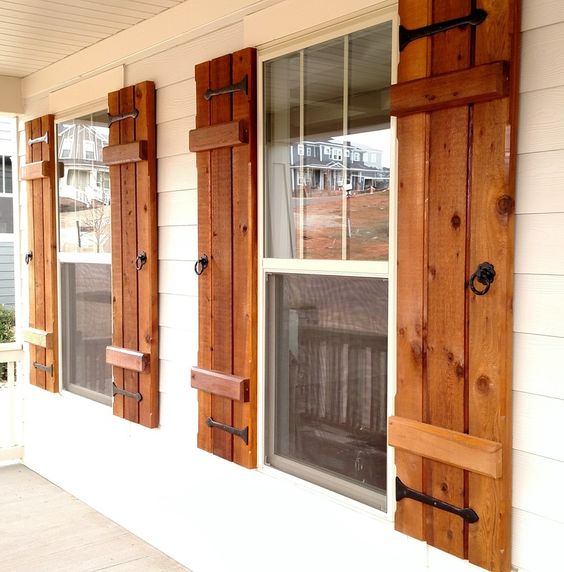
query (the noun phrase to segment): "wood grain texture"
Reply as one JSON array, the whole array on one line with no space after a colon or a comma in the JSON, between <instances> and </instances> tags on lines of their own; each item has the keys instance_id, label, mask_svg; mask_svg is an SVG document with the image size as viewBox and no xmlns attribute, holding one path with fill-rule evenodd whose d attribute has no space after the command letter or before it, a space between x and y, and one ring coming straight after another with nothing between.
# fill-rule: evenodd
<instances>
[{"instance_id":1,"label":"wood grain texture","mask_svg":"<svg viewBox=\"0 0 564 572\"><path fill-rule=\"evenodd\" d=\"M34 241L32 262L34 269L35 323L30 325L45 331L45 273L44 240L45 236L44 221L43 188L41 179L36 179L32 181L33 195L33 209ZM38 143L32 145L32 162L39 162L43 159L42 144ZM40 117L32 121L32 138L34 139L43 135ZM46 374L38 370L35 375L36 385L42 389L46 389ZM36 348L36 361L45 365L46 357L45 350L41 348Z\"/></svg>"},{"instance_id":2,"label":"wood grain texture","mask_svg":"<svg viewBox=\"0 0 564 572\"><path fill-rule=\"evenodd\" d=\"M59 389L58 316L58 300L57 285L58 281L57 262L57 210L55 141L56 141L54 118L53 114L41 117L42 132L48 132L48 143L41 143L42 155L42 161L49 163L50 167L49 176L41 180L43 197L44 233L44 256L45 296L45 329L53 334L51 347L45 349L46 363L53 366L53 372L51 376L46 376L46 390L56 393Z\"/></svg>"},{"instance_id":3,"label":"wood grain texture","mask_svg":"<svg viewBox=\"0 0 564 572\"><path fill-rule=\"evenodd\" d=\"M35 241L34 237L35 233L34 216L35 212L34 201L33 186L31 182L27 182L26 199L27 197L27 220L28 252L33 253L35 246ZM29 317L29 326L35 328L36 305L35 300L35 265L32 259L28 265L27 263L28 279ZM26 142L32 138L32 122L28 120L25 124L25 160L27 164L33 162L32 153L32 148ZM35 385L37 384L36 370L31 366L29 369L30 380L30 384ZM30 357L30 363L36 362L36 348L32 345L29 349Z\"/></svg>"},{"instance_id":4,"label":"wood grain texture","mask_svg":"<svg viewBox=\"0 0 564 572\"><path fill-rule=\"evenodd\" d=\"M150 366L150 354L146 354L141 352L110 346L106 347L106 363L116 367L137 372L143 372Z\"/></svg>"},{"instance_id":5,"label":"wood grain texture","mask_svg":"<svg viewBox=\"0 0 564 572\"><path fill-rule=\"evenodd\" d=\"M147 159L147 140L138 140L134 142L107 146L103 148L103 157L102 162L107 165L117 165L142 161Z\"/></svg>"},{"instance_id":6,"label":"wood grain texture","mask_svg":"<svg viewBox=\"0 0 564 572\"><path fill-rule=\"evenodd\" d=\"M231 147L244 144L248 142L248 135L246 126L243 121L233 121L197 129L191 130L189 134L189 150L192 152L206 151L226 147Z\"/></svg>"},{"instance_id":7,"label":"wood grain texture","mask_svg":"<svg viewBox=\"0 0 564 572\"><path fill-rule=\"evenodd\" d=\"M257 279L257 192L256 119L256 50L248 48L234 53L232 57L232 81L237 83L247 76L248 86L247 94L237 92L233 94L233 120L243 124L247 135L248 144L234 147L232 151L233 191L233 258L235 262L233 269L233 373L249 378L249 398L247 403L233 402L233 422L236 427L249 427L248 446L240 439L233 439L233 461L248 468L256 468L257 458L256 442L257 414Z\"/></svg>"},{"instance_id":8,"label":"wood grain texture","mask_svg":"<svg viewBox=\"0 0 564 572\"><path fill-rule=\"evenodd\" d=\"M244 402L249 400L249 379L237 376L224 374L219 372L193 367L191 370L191 387L198 389L233 400Z\"/></svg>"},{"instance_id":9,"label":"wood grain texture","mask_svg":"<svg viewBox=\"0 0 564 572\"><path fill-rule=\"evenodd\" d=\"M159 426L159 387L158 356L159 341L158 334L158 296L157 189L156 156L156 107L154 82L143 82L135 86L135 108L140 112L136 120L136 141L146 142L146 152L147 160L136 163L136 181L137 253L144 252L146 256L146 264L137 272L138 326L138 350L151 356L151 368L139 373L139 390L144 398L139 404L139 422L146 427L154 428Z\"/></svg>"},{"instance_id":10,"label":"wood grain texture","mask_svg":"<svg viewBox=\"0 0 564 572\"><path fill-rule=\"evenodd\" d=\"M213 237L210 266L213 284L212 289L212 370L233 373L233 318L232 314L233 294L232 210L233 206L232 185L231 158L231 148L211 150L211 172ZM211 61L210 71L210 88L215 89L231 85L231 55L226 55ZM230 121L232 116L231 103L232 97L230 93L211 98L211 125ZM232 401L225 398L212 395L211 415L214 420L229 425L233 425ZM233 457L233 437L224 431L213 429L213 453L230 461Z\"/></svg>"},{"instance_id":11,"label":"wood grain texture","mask_svg":"<svg viewBox=\"0 0 564 572\"><path fill-rule=\"evenodd\" d=\"M390 114L396 116L402 116L410 114L462 106L474 103L498 99L507 95L508 87L508 65L504 62L489 64L412 81L393 85L390 92L391 102Z\"/></svg>"},{"instance_id":12,"label":"wood grain texture","mask_svg":"<svg viewBox=\"0 0 564 572\"><path fill-rule=\"evenodd\" d=\"M471 436L467 434L442 428L438 426L419 422L399 417L390 417L389 422L389 431L388 436L390 445L424 457L456 467L494 478L500 478L502 474L502 447L500 443Z\"/></svg>"},{"instance_id":13,"label":"wood grain texture","mask_svg":"<svg viewBox=\"0 0 564 572\"><path fill-rule=\"evenodd\" d=\"M33 345L42 347L46 349L51 349L53 346L53 334L45 331L33 328L24 328L22 332L23 341Z\"/></svg>"},{"instance_id":14,"label":"wood grain texture","mask_svg":"<svg viewBox=\"0 0 564 572\"><path fill-rule=\"evenodd\" d=\"M513 289L515 167L517 138L516 131L517 117L520 21L519 2L511 0L483 0L480 4L488 13L488 19L476 31L476 64L504 59L511 62L510 98L474 106L474 138L472 144L471 246L469 251L470 269L485 259L493 263L500 279L495 290L479 300L469 293L469 335L470 361L469 365L468 430L473 435L501 442L504 448L503 467L504 480L493 480L470 473L468 483L468 499L480 516L478 526L469 528L468 557L471 562L496 572L508 572L511 568L511 552L512 388L512 311Z\"/></svg>"},{"instance_id":15,"label":"wood grain texture","mask_svg":"<svg viewBox=\"0 0 564 572\"><path fill-rule=\"evenodd\" d=\"M197 156L198 188L198 243L199 249L198 256L204 254L211 255L212 249L212 228L211 152L199 152ZM211 321L212 283L211 272L204 272L198 279L199 315L198 313L199 337L198 364L201 368L212 369L212 328ZM210 61L195 66L197 111L196 126L201 127L209 126L211 119L210 111L211 107L209 102L205 100L204 93L210 86ZM209 452L213 452L212 435L212 429L206 425L206 419L211 416L211 394L200 391L198 395L198 447Z\"/></svg>"},{"instance_id":16,"label":"wood grain texture","mask_svg":"<svg viewBox=\"0 0 564 572\"><path fill-rule=\"evenodd\" d=\"M112 252L111 278L112 284L112 344L117 347L123 347L123 286L122 259L121 255L122 249L121 214L122 203L121 192L121 166L115 165L109 167L110 175L111 201L111 230ZM117 116L120 112L120 97L119 90L108 94L108 113ZM112 124L109 128L109 145L119 145L121 140L120 133L120 122ZM113 401L113 414L122 418L124 414L124 395L115 395ZM120 368L112 368L113 382L119 389L124 389L124 371Z\"/></svg>"},{"instance_id":17,"label":"wood grain texture","mask_svg":"<svg viewBox=\"0 0 564 572\"><path fill-rule=\"evenodd\" d=\"M114 330L112 341L113 347L108 348L107 361L113 364L115 386L133 393L140 393L143 398L140 402L125 400L119 395L114 396L114 414L152 429L159 426L159 382L158 281L156 125L155 85L151 82L143 82L109 94L108 99L111 114L126 114L136 109L138 113L136 118L128 118L110 126L110 146L105 149L106 158L110 159L110 170L112 194L112 276ZM146 262L137 269L137 259L144 252Z\"/></svg>"},{"instance_id":18,"label":"wood grain texture","mask_svg":"<svg viewBox=\"0 0 564 572\"><path fill-rule=\"evenodd\" d=\"M49 161L37 161L39 162L34 162L24 165L20 169L20 179L23 180L28 181L36 179L47 178L50 176L51 169L51 165Z\"/></svg>"},{"instance_id":19,"label":"wood grain texture","mask_svg":"<svg viewBox=\"0 0 564 572\"><path fill-rule=\"evenodd\" d=\"M138 348L138 307L137 274L135 265L137 254L137 184L135 164L129 163L120 166L121 184L121 222L122 248L121 252L122 266L123 300L122 318L123 322L123 347L132 348ZM135 86L130 86L120 90L120 114L131 113L135 108ZM127 144L135 141L135 120L130 117L119 122L121 144ZM138 402L131 399L124 399L124 418L134 422L139 422L139 411ZM125 370L124 375L124 389L132 393L137 393L139 389L139 379L137 373Z\"/></svg>"},{"instance_id":20,"label":"wood grain texture","mask_svg":"<svg viewBox=\"0 0 564 572\"><path fill-rule=\"evenodd\" d=\"M397 272L397 388L395 402L395 411L397 415L423 421L423 392L425 375L426 347L426 328L423 302L426 298L427 288L424 269L427 263L428 164L428 117L422 113L397 119L398 145L398 249ZM408 45L402 53L398 69L398 81L402 82L427 77L430 70L430 39L424 38ZM422 540L426 537L423 504L407 499L396 505L395 526L396 530ZM397 474L406 485L417 490L423 490L423 458L403 451L397 451L395 457ZM432 3L418 0L402 0L399 4L399 13L401 24L408 28L416 28L430 24L432 20Z\"/></svg>"}]
</instances>

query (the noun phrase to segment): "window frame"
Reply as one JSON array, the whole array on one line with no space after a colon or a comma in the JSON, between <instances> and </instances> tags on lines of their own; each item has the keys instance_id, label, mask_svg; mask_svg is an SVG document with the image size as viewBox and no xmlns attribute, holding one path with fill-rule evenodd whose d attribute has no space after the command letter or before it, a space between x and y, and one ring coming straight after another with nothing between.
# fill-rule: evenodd
<instances>
[{"instance_id":1,"label":"window frame","mask_svg":"<svg viewBox=\"0 0 564 572\"><path fill-rule=\"evenodd\" d=\"M60 394L69 395L75 398L86 398L88 402L106 407L112 407L113 398L66 381L63 371L64 367L64 354L63 349L65 337L63 329L64 325L62 313L63 307L63 289L62 264L97 264L109 266L111 274L112 252L97 253L93 252L65 252L60 250L60 222L59 199L59 185L61 178L58 170L59 166L58 127L63 122L79 118L85 115L103 112L107 112L107 99L103 99L78 107L73 110L55 115L55 136L57 143L55 150L56 162L56 220L57 286L57 317L59 329L59 342L58 346ZM64 177L65 181L68 174L65 171ZM110 296L111 294L111 281L110 283ZM78 160L86 160L82 158Z\"/></svg>"},{"instance_id":2,"label":"window frame","mask_svg":"<svg viewBox=\"0 0 564 572\"><path fill-rule=\"evenodd\" d=\"M391 522L395 511L395 463L394 448L388 445L386 449L386 492L383 507L376 507L286 472L267 463L270 405L267 393L267 379L272 376L271 366L268 362L269 336L267 331L268 313L273 311L274 305L267 306L269 294L268 276L272 274L315 274L333 276L383 278L388 280L388 324L387 411L388 418L394 414L394 400L396 389L396 281L397 243L397 126L395 117L390 117L391 143L390 154L389 251L387 261L328 260L265 258L265 161L264 106L264 63L272 59L386 22L392 22L391 84L397 83L397 69L399 58L399 45L398 36L399 18L396 7L387 6L358 17L348 18L313 32L306 30L299 35L258 46L257 53L257 83L258 87L257 106L257 170L258 182L257 186L258 260L258 356L257 419L257 469L271 476L311 490L345 505ZM298 462L302 474L316 470ZM367 494L375 494L366 489Z\"/></svg>"}]
</instances>

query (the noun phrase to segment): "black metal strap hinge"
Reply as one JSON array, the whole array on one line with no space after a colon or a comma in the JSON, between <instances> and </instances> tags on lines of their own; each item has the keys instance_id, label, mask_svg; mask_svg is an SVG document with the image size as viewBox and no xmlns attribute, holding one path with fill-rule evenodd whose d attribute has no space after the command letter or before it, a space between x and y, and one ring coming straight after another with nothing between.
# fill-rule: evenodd
<instances>
[{"instance_id":1,"label":"black metal strap hinge","mask_svg":"<svg viewBox=\"0 0 564 572\"><path fill-rule=\"evenodd\" d=\"M476 26L482 23L487 16L487 12L482 9L474 9L471 13L466 16L452 19L446 21L425 26L415 29L408 29L400 25L399 33L400 52L411 42L415 40L449 30L458 27L469 25Z\"/></svg>"},{"instance_id":2,"label":"black metal strap hinge","mask_svg":"<svg viewBox=\"0 0 564 572\"><path fill-rule=\"evenodd\" d=\"M38 370L42 371L50 375L51 377L53 374L53 365L51 365L47 366L38 362L33 362L33 367Z\"/></svg>"},{"instance_id":3,"label":"black metal strap hinge","mask_svg":"<svg viewBox=\"0 0 564 572\"><path fill-rule=\"evenodd\" d=\"M204 93L204 97L207 102L213 97L218 95L222 95L232 93L239 91L243 91L248 96L248 79L246 75L240 82L221 88L213 89L209 89Z\"/></svg>"},{"instance_id":4,"label":"black metal strap hinge","mask_svg":"<svg viewBox=\"0 0 564 572\"><path fill-rule=\"evenodd\" d=\"M118 387L113 382L113 396L117 395L121 395L125 397L132 398L139 402L142 400L142 395L138 392L132 392L122 389Z\"/></svg>"},{"instance_id":5,"label":"black metal strap hinge","mask_svg":"<svg viewBox=\"0 0 564 572\"><path fill-rule=\"evenodd\" d=\"M459 516L469 523L476 523L479 519L477 513L471 508L460 508L415 490L408 487L396 476L396 501L398 502L405 498L406 498L418 501L433 507Z\"/></svg>"},{"instance_id":6,"label":"black metal strap hinge","mask_svg":"<svg viewBox=\"0 0 564 572\"><path fill-rule=\"evenodd\" d=\"M228 425L218 422L214 420L209 416L206 420L206 425L209 427L219 429L231 434L240 437L248 446L248 426L242 429L238 429Z\"/></svg>"}]
</instances>

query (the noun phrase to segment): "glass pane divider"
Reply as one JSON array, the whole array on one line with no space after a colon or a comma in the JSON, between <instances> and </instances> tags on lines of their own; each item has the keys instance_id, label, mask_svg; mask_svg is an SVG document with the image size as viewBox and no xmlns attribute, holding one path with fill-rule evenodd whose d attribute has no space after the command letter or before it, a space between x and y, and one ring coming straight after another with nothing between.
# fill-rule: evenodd
<instances>
[{"instance_id":1,"label":"glass pane divider","mask_svg":"<svg viewBox=\"0 0 564 572\"><path fill-rule=\"evenodd\" d=\"M371 261L337 260L287 259L263 258L261 261L261 270L266 273L272 272L277 273L303 273L354 276L363 276L388 279L389 270L389 263L386 261Z\"/></svg>"}]
</instances>

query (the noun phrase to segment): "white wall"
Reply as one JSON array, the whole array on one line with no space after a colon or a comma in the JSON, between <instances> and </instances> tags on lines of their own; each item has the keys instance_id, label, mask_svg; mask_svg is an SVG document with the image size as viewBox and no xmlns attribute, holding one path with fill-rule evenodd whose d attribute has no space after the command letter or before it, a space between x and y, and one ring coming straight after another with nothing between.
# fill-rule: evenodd
<instances>
[{"instance_id":1,"label":"white wall","mask_svg":"<svg viewBox=\"0 0 564 572\"><path fill-rule=\"evenodd\" d=\"M189 388L189 368L197 362L197 282L192 268L197 255L197 216L195 156L187 152L187 133L194 126L195 103L194 64L243 47L249 34L241 21L215 20L216 32L200 23L206 34L159 52L151 48L149 56L123 57L126 84L153 79L157 87L161 364L161 428L152 431L113 417L110 408L67 393L52 396L32 386L26 388L25 460L26 464L197 572L357 571L374 570L466 572L479 569L393 531L393 524L372 510L271 472L248 471L196 449L197 417L196 392ZM564 11L559 0L524 0L523 67L519 160L515 312L514 563L522 572L556 571L564 532L563 506L557 487L564 481L564 450L561 437L564 414L564 388L561 357L564 350L564 198ZM26 101L27 119L48 112L48 93L38 93ZM44 72L38 82L28 81L36 89L48 76ZM25 196L22 192L22 222L25 227ZM239 532L231 532L224 524L233 524Z\"/></svg>"}]
</instances>

